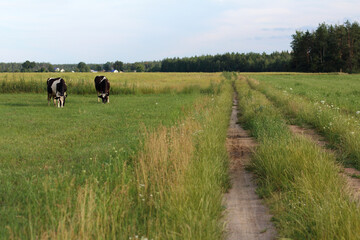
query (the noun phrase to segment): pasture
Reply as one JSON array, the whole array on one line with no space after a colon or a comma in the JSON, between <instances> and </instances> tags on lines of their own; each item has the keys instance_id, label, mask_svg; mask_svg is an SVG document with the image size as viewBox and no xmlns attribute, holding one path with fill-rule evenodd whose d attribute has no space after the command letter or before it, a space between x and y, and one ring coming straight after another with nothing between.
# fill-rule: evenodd
<instances>
[{"instance_id":1,"label":"pasture","mask_svg":"<svg viewBox=\"0 0 360 240\"><path fill-rule=\"evenodd\" d=\"M306 124L311 126L324 136L332 147L339 149L340 153L338 160L346 165L360 169L360 130L359 99L357 96L357 92L360 87L360 75L352 75L342 74L338 75L332 74L309 74L287 75L260 75L251 75L255 79L261 82L261 85L250 81L250 85L264 94L270 99L287 115L287 120L292 123L296 123L302 125Z\"/></svg>"},{"instance_id":2,"label":"pasture","mask_svg":"<svg viewBox=\"0 0 360 240\"><path fill-rule=\"evenodd\" d=\"M177 93L182 92L186 93L190 91L208 91L210 87L215 85L222 81L221 73L103 73L98 73L0 73L0 93L13 93L17 92L30 93L28 92L41 93L46 91L46 80L50 77L60 77L66 80L66 83L69 87L68 94L90 94L94 93L94 78L98 75L104 75L110 80L111 86L110 94L142 94L165 93Z\"/></svg>"},{"instance_id":3,"label":"pasture","mask_svg":"<svg viewBox=\"0 0 360 240\"><path fill-rule=\"evenodd\" d=\"M61 73L69 88L65 107L61 109L47 105L45 83L47 78L55 75L48 73L1 73L0 78L0 237L7 239L224 239L224 211L222 197L229 187L228 160L225 143L234 89L238 92L240 121L258 141L259 145L256 149L249 169L256 174L259 194L270 207L279 236L294 239L358 239L360 226L359 205L352 197L341 173L343 166L360 167L360 137L357 90L360 86L359 75L333 74L167 73L130 73L106 75L111 82L110 104L98 103L93 81L96 74ZM288 128L289 123L313 128L322 135L336 154L326 151L305 137L294 135Z\"/></svg>"},{"instance_id":4,"label":"pasture","mask_svg":"<svg viewBox=\"0 0 360 240\"><path fill-rule=\"evenodd\" d=\"M242 77L237 86L240 96L241 121L259 141L259 145L250 168L257 174L259 186L258 193L264 197L272 209L280 237L296 239L359 239L359 230L360 223L358 199L354 199L352 189L348 184L343 172L343 166L350 166L359 168L360 155L358 150L360 145L358 118L356 112L350 111L353 101L351 96L342 100L342 105L333 106L339 95L346 96L360 86L358 79L359 75L307 74L247 74ZM314 129L324 137L334 152L325 150L314 142L303 136L293 134L288 127L291 123ZM334 91L341 91L336 96L330 94ZM340 86L334 90L336 81Z\"/></svg>"},{"instance_id":5,"label":"pasture","mask_svg":"<svg viewBox=\"0 0 360 240\"><path fill-rule=\"evenodd\" d=\"M64 76L69 89L65 107L61 109L47 105L45 85L48 74L14 74L13 93L0 93L0 183L0 238L61 239L90 239L169 238L178 234L191 237L205 234L215 239L221 235L222 229L214 218L220 220L222 212L221 203L221 194L226 187L226 150L222 144L225 140L228 118L227 114L231 101L229 84L222 84L224 77L220 74L212 74L208 79L206 74L181 74L179 82L176 75L162 75L158 78L151 74L130 75L137 79L148 78L152 83L150 92L139 91L143 83L135 84L128 80L134 91L130 94L110 94L110 104L98 103L93 82L94 75L71 75L88 82L89 89L80 94L74 89L78 83L72 85L68 76ZM183 214L187 215L195 225L202 226L197 233L187 227L190 219L185 220ZM2 91L8 86L9 78L1 74ZM207 168L209 154L215 157L211 168ZM116 90L117 80L109 77L112 87ZM207 171L212 172L212 178L208 179ZM178 209L181 205L184 209L179 214ZM206 201L199 200L209 194ZM214 134L223 138L208 137ZM29 86L29 93L22 93ZM197 182L202 179L203 188ZM160 92L153 89L167 89ZM194 208L204 211L194 212Z\"/></svg>"},{"instance_id":6,"label":"pasture","mask_svg":"<svg viewBox=\"0 0 360 240\"><path fill-rule=\"evenodd\" d=\"M319 102L323 101L334 108L341 108L342 111L345 111L353 114L360 110L360 74L283 74L255 74L257 75L249 75L258 80L270 84L277 89L288 92L290 94L295 94L306 98L313 102Z\"/></svg>"}]
</instances>

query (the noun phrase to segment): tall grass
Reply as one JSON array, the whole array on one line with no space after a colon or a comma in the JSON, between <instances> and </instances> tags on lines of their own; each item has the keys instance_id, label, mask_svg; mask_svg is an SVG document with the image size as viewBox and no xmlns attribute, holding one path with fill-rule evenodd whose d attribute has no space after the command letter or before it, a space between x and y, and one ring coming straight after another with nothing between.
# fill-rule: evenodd
<instances>
[{"instance_id":1,"label":"tall grass","mask_svg":"<svg viewBox=\"0 0 360 240\"><path fill-rule=\"evenodd\" d=\"M89 96L72 96L69 100L69 105L60 111L52 107L48 107L43 95L37 94L1 94L0 115L2 125L0 129L1 136L0 141L0 183L0 239L8 239L7 225L17 238L31 239L38 237L43 228L51 232L63 217L78 219L73 212L77 202L77 193L93 184L99 185L97 188L90 188L98 200L104 198L104 202L108 205L109 196L120 183L119 171L126 167L125 181L130 180L133 173L134 152L140 150L139 141L143 139L140 125L152 129L161 124L168 127L184 118L184 114L192 109L195 100L203 97L198 94L184 95L113 96L111 105L97 104L96 98ZM112 212L123 206L114 199ZM95 209L99 208L97 199ZM121 200L122 194L116 195ZM129 219L135 218L130 215ZM121 165L126 162L126 166Z\"/></svg>"},{"instance_id":2,"label":"tall grass","mask_svg":"<svg viewBox=\"0 0 360 240\"><path fill-rule=\"evenodd\" d=\"M202 104L195 110L201 114L189 118L177 126L169 128L162 127L154 133L148 133L144 145L144 149L136 158L134 169L134 178L128 182L123 180L114 193L110 193L110 201L121 201L111 206L104 214L96 212L92 203L97 200L91 189L78 192L82 204L76 207L77 217L69 223L67 229L61 232L60 238L68 236L75 239L86 237L105 238L121 238L126 239L140 237L151 239L220 239L222 232L222 227L220 223L222 212L221 202L222 194L226 188L227 178L226 172L227 166L227 155L224 146L231 98L227 89L217 101L211 100ZM126 163L119 164L121 177L126 175ZM83 231L84 228L93 230L93 236L90 231ZM117 199L117 192L121 192L121 198ZM102 230L102 226L106 226L110 229ZM106 206L106 202L99 205ZM90 218L86 215L90 213Z\"/></svg>"},{"instance_id":3,"label":"tall grass","mask_svg":"<svg viewBox=\"0 0 360 240\"><path fill-rule=\"evenodd\" d=\"M46 80L50 77L63 77L68 86L68 94L96 94L94 83L94 79L96 75L105 75L109 80L111 85L110 94L146 94L169 93L187 93L198 92L207 93L214 90L221 83L222 79L219 73L204 74L194 73L123 73L119 74L109 73L26 73L0 73L0 93L46 93Z\"/></svg>"},{"instance_id":4,"label":"tall grass","mask_svg":"<svg viewBox=\"0 0 360 240\"><path fill-rule=\"evenodd\" d=\"M239 106L241 113L240 120L250 129L252 134L257 138L260 144L255 153L251 167L257 176L260 187L257 192L266 199L270 204L280 236L295 239L360 239L360 221L358 203L352 201L346 189L346 185L339 172L339 168L335 162L335 157L322 149L304 137L291 135L281 112L273 106L265 96L249 87L244 79L237 83L237 88L240 97Z\"/></svg>"},{"instance_id":5,"label":"tall grass","mask_svg":"<svg viewBox=\"0 0 360 240\"><path fill-rule=\"evenodd\" d=\"M278 90L269 85L262 82L255 82L254 80L248 79L248 81L251 87L260 91L266 95L270 99L288 116L294 118L297 123L302 124L309 124L315 127L318 132L322 133L331 144L337 148L340 149L347 164L360 169L360 127L357 119L350 115L342 112L337 108L335 108L323 101L321 102L312 102L302 97Z\"/></svg>"},{"instance_id":6,"label":"tall grass","mask_svg":"<svg viewBox=\"0 0 360 240\"><path fill-rule=\"evenodd\" d=\"M222 193L228 188L227 163L227 154L225 146L226 133L231 109L231 84L225 83L218 94L202 96L193 109L188 109L186 118L173 126L161 126L155 130L144 128L145 138L139 152L131 156L122 149L114 149L110 157L103 162L96 158L87 163L96 166L90 172L82 171L76 177L68 173L57 175L48 174L42 186L41 207L34 207L37 198L36 189L29 191L33 194L28 201L27 207L28 215L20 220L27 223L25 228L20 225L8 226L8 238L51 239L219 239L222 235L223 227L221 223L222 211ZM78 184L78 179L85 175L84 184ZM67 182L70 177L70 184L62 185L63 181ZM62 191L61 195L56 193Z\"/></svg>"}]
</instances>

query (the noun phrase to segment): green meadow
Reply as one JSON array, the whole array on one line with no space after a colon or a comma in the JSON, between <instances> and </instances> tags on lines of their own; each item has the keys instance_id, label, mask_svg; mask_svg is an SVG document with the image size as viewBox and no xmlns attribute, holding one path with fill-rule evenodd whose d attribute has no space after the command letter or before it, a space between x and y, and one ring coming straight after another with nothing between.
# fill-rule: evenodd
<instances>
[{"instance_id":1,"label":"green meadow","mask_svg":"<svg viewBox=\"0 0 360 240\"><path fill-rule=\"evenodd\" d=\"M283 74L257 74L250 76L262 82L270 84L277 89L288 92L290 94L298 95L306 98L313 102L321 103L323 101L334 108L339 108L350 113L355 113L360 110L360 74Z\"/></svg>"},{"instance_id":2,"label":"green meadow","mask_svg":"<svg viewBox=\"0 0 360 240\"><path fill-rule=\"evenodd\" d=\"M46 82L49 77L62 77L66 82L69 88L68 90L69 94L92 94L95 92L94 87L94 78L98 75L105 75L109 80L111 84L110 94L143 94L166 93L187 93L195 91L209 91L211 87L220 83L222 79L221 73L104 73L101 72L97 73L0 73L0 93L16 93L20 92L27 93L31 92L36 93L41 93L46 92Z\"/></svg>"},{"instance_id":3,"label":"green meadow","mask_svg":"<svg viewBox=\"0 0 360 240\"><path fill-rule=\"evenodd\" d=\"M108 74L112 89L109 104L98 103L93 81L97 74L61 73L68 86L68 95L64 109L47 104L46 79L55 75L50 73L0 73L0 239L224 239L224 219L223 194L229 189L228 158L225 143L234 90L238 92L239 104L239 121L258 141L249 170L255 173L258 185L257 192L270 208L279 238L304 239L359 239L360 231L359 204L351 195L341 172L342 166L351 166L360 169L360 137L357 90L360 85L358 75L334 74L260 73L130 73ZM336 154L326 151L307 138L294 135L288 128L289 123L313 128L326 139Z\"/></svg>"},{"instance_id":4,"label":"green meadow","mask_svg":"<svg viewBox=\"0 0 360 240\"><path fill-rule=\"evenodd\" d=\"M273 220L277 228L279 237L294 239L359 239L360 220L358 203L351 198L344 178L340 173L341 169L336 160L336 156L324 150L306 137L292 134L288 126L289 121L286 109L287 105L282 102L276 101L275 96L280 98L285 94L281 91L278 92L268 86L246 77L241 77L236 86L239 93L240 122L247 128L258 141L259 145L254 154L252 162L249 167L256 175L259 186L257 191L259 195L263 197L270 207L273 215Z\"/></svg>"},{"instance_id":5,"label":"green meadow","mask_svg":"<svg viewBox=\"0 0 360 240\"><path fill-rule=\"evenodd\" d=\"M111 96L111 104L103 104L97 102L96 96L85 96L69 95L64 108L60 109L52 106L48 107L45 96L37 94L1 94L0 99L0 112L1 128L0 153L1 165L0 169L2 210L0 223L3 225L0 229L5 230L5 226L11 223L23 224L20 217L27 214L26 204L30 204L37 208L45 204L45 199L41 197L44 193L44 185L49 177L55 181L61 178L60 186L66 188L71 185L71 181L75 181L75 185L84 185L89 177L97 179L101 185L107 180L103 165L108 163L110 156L117 152L121 152L121 158L130 159L139 148L139 142L144 138L144 129L154 129L161 124L168 126L173 124L183 116L185 111L189 109L198 95L148 95L143 97ZM63 193L57 188L59 196L53 196L60 201Z\"/></svg>"},{"instance_id":6,"label":"green meadow","mask_svg":"<svg viewBox=\"0 0 360 240\"><path fill-rule=\"evenodd\" d=\"M221 205L222 195L228 185L227 172L227 156L224 144L231 102L231 87L222 74L212 74L208 79L207 74L152 75L142 74L135 75L140 83L143 78L153 80L154 89L169 89L163 91L141 92L132 80L127 80L134 90L131 94L110 94L110 104L98 103L91 74L78 74L78 79L86 79L89 89L81 94L74 89L79 83L72 85L70 75L65 77L69 90L64 109L48 105L46 92L42 87L49 76L45 74L14 75L16 84L8 84L11 79L4 77L0 82L4 88L17 86L12 93L0 94L0 195L0 239L178 239L218 239L222 234L222 209ZM109 77L112 87L116 88L117 81ZM28 86L28 93L23 93Z\"/></svg>"},{"instance_id":7,"label":"green meadow","mask_svg":"<svg viewBox=\"0 0 360 240\"><path fill-rule=\"evenodd\" d=\"M360 87L360 75L356 74L352 75L344 74L308 74L286 75L282 74L260 75L250 75L250 79L254 80L249 82L252 87L266 95L286 115L289 122L301 125L309 125L323 135L332 147L339 150L338 160L346 166L354 167L360 170L360 122L359 99L357 92Z\"/></svg>"}]
</instances>

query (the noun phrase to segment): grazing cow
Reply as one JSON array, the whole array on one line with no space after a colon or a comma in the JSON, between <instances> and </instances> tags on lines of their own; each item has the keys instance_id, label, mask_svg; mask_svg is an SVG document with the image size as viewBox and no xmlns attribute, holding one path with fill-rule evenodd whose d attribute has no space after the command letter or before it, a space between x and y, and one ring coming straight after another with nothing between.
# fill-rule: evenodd
<instances>
[{"instance_id":1,"label":"grazing cow","mask_svg":"<svg viewBox=\"0 0 360 240\"><path fill-rule=\"evenodd\" d=\"M98 101L99 103L99 98L101 98L103 103L109 103L109 96L110 84L108 80L105 76L96 76L94 82L95 82L95 86L97 93L98 97Z\"/></svg>"},{"instance_id":2,"label":"grazing cow","mask_svg":"<svg viewBox=\"0 0 360 240\"><path fill-rule=\"evenodd\" d=\"M50 105L50 101L52 97L53 99L54 104L56 107L56 100L58 100L57 106L60 107L64 107L65 103L65 100L67 96L66 90L67 92L67 86L65 83L64 79L60 78L49 78L47 81L48 101L48 105Z\"/></svg>"}]
</instances>

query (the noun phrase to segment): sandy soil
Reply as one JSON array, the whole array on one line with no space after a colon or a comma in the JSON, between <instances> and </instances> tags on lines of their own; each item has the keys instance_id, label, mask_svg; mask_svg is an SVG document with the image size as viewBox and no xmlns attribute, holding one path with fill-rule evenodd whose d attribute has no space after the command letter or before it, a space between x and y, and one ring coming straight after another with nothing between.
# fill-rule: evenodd
<instances>
[{"instance_id":1,"label":"sandy soil","mask_svg":"<svg viewBox=\"0 0 360 240\"><path fill-rule=\"evenodd\" d=\"M348 187L349 194L353 196L356 200L360 201L360 171L355 169L356 168L342 168L342 172L339 174L341 174L345 177ZM289 125L290 130L294 133L303 135L311 139L325 150L333 153L336 154L335 151L331 150L325 148L327 144L327 143L322 136L318 134L315 130L308 128L304 128L299 126L293 125ZM353 177L356 176L358 177Z\"/></svg>"},{"instance_id":2,"label":"sandy soil","mask_svg":"<svg viewBox=\"0 0 360 240\"><path fill-rule=\"evenodd\" d=\"M237 240L242 239L246 240L259 239L275 239L276 233L275 229L270 221L271 217L267 208L262 204L262 200L255 194L256 186L253 174L245 170L245 166L249 163L251 155L254 150L256 143L253 138L249 137L249 133L243 129L241 127L237 122L237 105L236 94L234 97L232 114L228 131L227 144L227 148L231 158L230 171L231 181L232 187L224 197L224 201L227 208L226 223L226 239L231 240Z\"/></svg>"}]
</instances>

